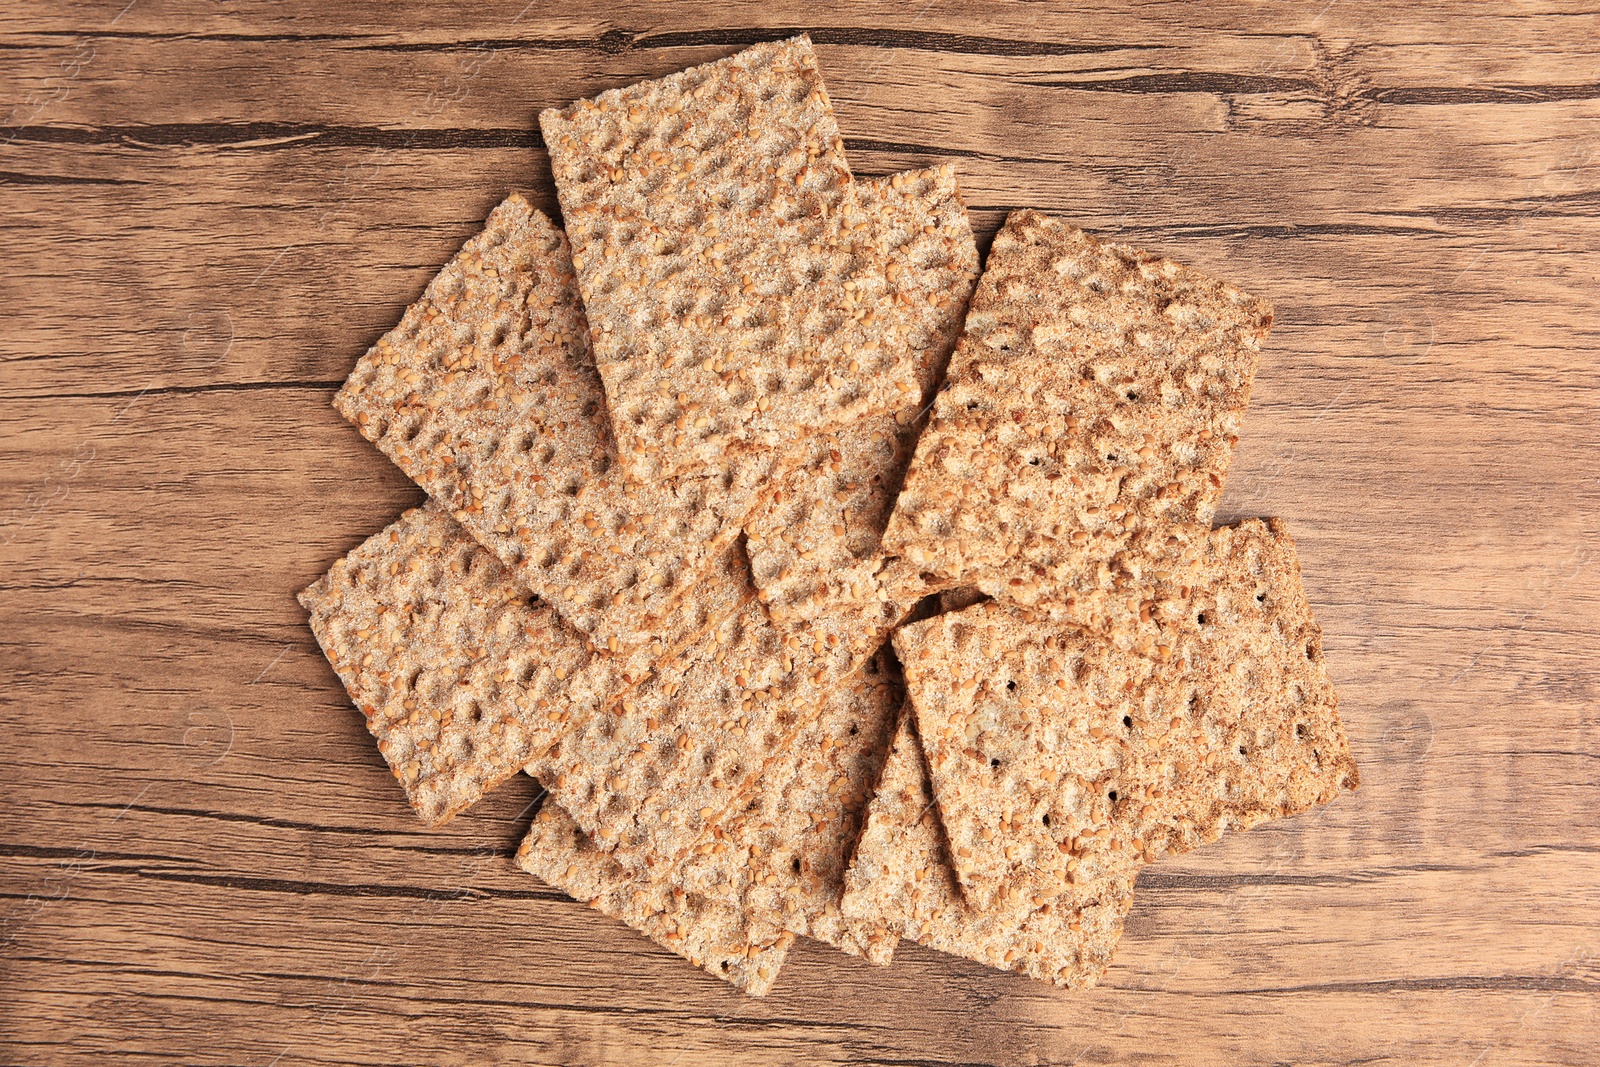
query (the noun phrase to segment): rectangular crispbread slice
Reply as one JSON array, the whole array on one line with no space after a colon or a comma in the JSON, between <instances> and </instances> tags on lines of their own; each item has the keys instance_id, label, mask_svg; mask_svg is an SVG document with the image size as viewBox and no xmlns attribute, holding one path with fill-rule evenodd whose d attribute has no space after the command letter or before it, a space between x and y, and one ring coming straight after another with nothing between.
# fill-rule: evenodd
<instances>
[{"instance_id":1,"label":"rectangular crispbread slice","mask_svg":"<svg viewBox=\"0 0 1600 1067\"><path fill-rule=\"evenodd\" d=\"M623 467L637 483L694 471L721 470L740 450L776 448L869 413L899 411L918 391L915 350L882 343L882 306L888 292L883 227L861 205L809 41L801 37L753 47L724 60L616 90L540 116Z\"/></svg>"},{"instance_id":2,"label":"rectangular crispbread slice","mask_svg":"<svg viewBox=\"0 0 1600 1067\"><path fill-rule=\"evenodd\" d=\"M528 768L595 842L630 870L661 878L693 848L710 838L724 813L741 800L769 762L780 759L797 733L816 718L831 692L852 679L878 647L882 635L820 618L783 634L772 625L743 575L748 595L742 607L716 622L695 644L656 666L655 674L572 728L564 744Z\"/></svg>"},{"instance_id":3,"label":"rectangular crispbread slice","mask_svg":"<svg viewBox=\"0 0 1600 1067\"><path fill-rule=\"evenodd\" d=\"M889 963L897 939L880 923L843 917L838 908L846 868L875 781L886 757L904 695L893 660L886 647L871 659L860 673L828 694L819 713L763 771L744 798L720 819L710 840L701 843L671 879L695 894L736 903L762 937L770 940L780 929L812 937L878 964Z\"/></svg>"},{"instance_id":4,"label":"rectangular crispbread slice","mask_svg":"<svg viewBox=\"0 0 1600 1067\"><path fill-rule=\"evenodd\" d=\"M1078 588L1085 568L1118 555L1133 531L1158 528L1188 535L1210 524L1272 314L1270 305L1190 268L1091 236L1059 220L1023 210L1012 214L994 243L929 427L922 436L883 540L885 552L904 556L924 570L1029 602L1059 598L1061 588Z\"/></svg>"},{"instance_id":5,"label":"rectangular crispbread slice","mask_svg":"<svg viewBox=\"0 0 1600 1067\"><path fill-rule=\"evenodd\" d=\"M321 646L379 742L379 747L418 812L431 826L443 823L512 773L535 760L557 759L569 731L650 674L654 665L668 657L667 634L702 630L750 597L743 554L736 543L715 560L701 597L680 602L667 616L665 634L624 654L596 650L552 608L520 588L511 573L432 501L363 543L299 596Z\"/></svg>"},{"instance_id":6,"label":"rectangular crispbread slice","mask_svg":"<svg viewBox=\"0 0 1600 1067\"><path fill-rule=\"evenodd\" d=\"M526 764L532 754L549 746L567 713L587 711L608 695L609 680L593 685L586 642L550 609L514 587L500 564L434 505L412 510L341 560L323 577L299 595L319 643L353 699L415 810L430 826L438 826Z\"/></svg>"},{"instance_id":7,"label":"rectangular crispbread slice","mask_svg":"<svg viewBox=\"0 0 1600 1067\"><path fill-rule=\"evenodd\" d=\"M859 183L863 206L889 229L887 277L897 293L884 309L884 343L908 346L918 354L919 392L905 408L892 414L873 415L810 439L805 458L745 523L753 575L770 615L780 626L830 610L841 601L887 601L896 594L914 601L917 590L891 590L881 578L880 538L923 424L920 415L932 399L953 348L977 274L978 252L952 167L947 165ZM886 613L904 615L904 603Z\"/></svg>"},{"instance_id":8,"label":"rectangular crispbread slice","mask_svg":"<svg viewBox=\"0 0 1600 1067\"><path fill-rule=\"evenodd\" d=\"M978 908L988 907L1000 886L1025 880L1047 893L1125 869L1130 859L1177 851L1330 800L1359 781L1322 658L1320 632L1304 595L1294 544L1278 521L1251 520L1207 534L1185 566L1133 576L1115 596L1059 605L1057 619L997 599L900 629L895 637L955 869L965 894Z\"/></svg>"},{"instance_id":9,"label":"rectangular crispbread slice","mask_svg":"<svg viewBox=\"0 0 1600 1067\"><path fill-rule=\"evenodd\" d=\"M696 635L665 625L675 608L734 541L745 516L761 500L775 471L772 454L733 455L719 475L634 484L623 479L565 235L517 194L495 208L485 225L443 269L398 324L361 357L334 405L512 571L517 581L549 603L601 647L623 651L658 640L681 645Z\"/></svg>"},{"instance_id":10,"label":"rectangular crispbread slice","mask_svg":"<svg viewBox=\"0 0 1600 1067\"><path fill-rule=\"evenodd\" d=\"M780 930L769 940L759 940L750 933L748 920L738 907L639 878L593 844L570 817L547 799L518 849L516 861L524 870L602 913L619 920L716 977L755 997L769 992L795 935Z\"/></svg>"},{"instance_id":11,"label":"rectangular crispbread slice","mask_svg":"<svg viewBox=\"0 0 1600 1067\"><path fill-rule=\"evenodd\" d=\"M908 714L903 718L872 801L845 882L840 908L846 916L882 923L902 936L937 950L1070 987L1092 986L1106 972L1132 901L1135 873L1131 869L1049 896L1021 887L1002 894L989 910L979 911L963 898L955 878L925 769L922 751Z\"/></svg>"}]
</instances>

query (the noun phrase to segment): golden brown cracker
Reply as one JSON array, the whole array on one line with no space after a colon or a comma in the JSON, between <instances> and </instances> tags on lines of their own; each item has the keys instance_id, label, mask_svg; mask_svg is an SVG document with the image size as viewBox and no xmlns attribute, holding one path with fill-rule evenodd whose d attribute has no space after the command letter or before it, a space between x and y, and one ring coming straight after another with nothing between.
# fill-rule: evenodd
<instances>
[{"instance_id":1,"label":"golden brown cracker","mask_svg":"<svg viewBox=\"0 0 1600 1067\"><path fill-rule=\"evenodd\" d=\"M837 126L806 37L754 46L730 58L617 90L540 116L623 466L641 484L672 474L722 469L739 452L780 447L866 414L899 410L918 393L916 351L884 340L882 305L888 286L883 226L863 206L846 164Z\"/></svg>"},{"instance_id":2,"label":"golden brown cracker","mask_svg":"<svg viewBox=\"0 0 1600 1067\"><path fill-rule=\"evenodd\" d=\"M893 414L871 416L809 440L805 458L751 514L745 525L753 576L771 617L781 626L794 619L811 617L841 602L882 602L887 615L902 615L921 590L892 588L879 550L882 533L922 426L921 411L931 400L954 345L977 274L977 249L951 166L947 165L859 183L864 207L882 219L890 233L888 277L898 292L886 310L885 343L909 345L919 353L920 393L907 408Z\"/></svg>"},{"instance_id":3,"label":"golden brown cracker","mask_svg":"<svg viewBox=\"0 0 1600 1067\"><path fill-rule=\"evenodd\" d=\"M1035 211L1018 211L998 235L972 301L966 328L884 534L884 549L942 577L983 585L978 579L1032 578L1034 589L1021 599L1050 599L1050 587L1075 586L1084 564L1115 556L1138 529L1203 529L1213 517L1272 312L1268 304L1190 268L1100 239Z\"/></svg>"},{"instance_id":4,"label":"golden brown cracker","mask_svg":"<svg viewBox=\"0 0 1600 1067\"><path fill-rule=\"evenodd\" d=\"M517 589L502 566L434 505L412 510L334 565L328 574L300 594L316 636L418 814L431 826L438 826L526 764L532 755L551 744L571 709L589 710L608 695L609 680L593 685L586 642L548 607Z\"/></svg>"},{"instance_id":5,"label":"golden brown cracker","mask_svg":"<svg viewBox=\"0 0 1600 1067\"><path fill-rule=\"evenodd\" d=\"M362 356L334 405L507 566L521 585L540 596L600 646L620 652L658 640L681 644L695 636L667 625L683 596L704 589L700 579L730 546L776 470L771 454L741 454L714 477L672 479L636 485L623 480L565 237L548 219L515 194L495 209L485 226L443 269L397 325Z\"/></svg>"},{"instance_id":6,"label":"golden brown cracker","mask_svg":"<svg viewBox=\"0 0 1600 1067\"><path fill-rule=\"evenodd\" d=\"M999 887L1025 875L1054 890L1123 870L1132 856L1149 859L1330 800L1358 779L1322 659L1319 630L1305 598L1293 544L1279 522L1252 520L1206 535L1186 568L1154 572L1109 598L1060 605L1057 619L997 600L905 627L895 635L957 876L974 905L986 908Z\"/></svg>"},{"instance_id":7,"label":"golden brown cracker","mask_svg":"<svg viewBox=\"0 0 1600 1067\"><path fill-rule=\"evenodd\" d=\"M878 647L882 635L860 629L855 620L812 620L784 634L773 626L744 578L748 595L743 607L716 622L695 644L656 666L655 674L575 726L563 745L529 767L595 842L631 870L662 877L692 848L704 842L770 762L781 758L796 735L818 716L830 693L853 677Z\"/></svg>"},{"instance_id":8,"label":"golden brown cracker","mask_svg":"<svg viewBox=\"0 0 1600 1067\"><path fill-rule=\"evenodd\" d=\"M751 936L745 916L739 907L655 883L631 873L592 843L574 821L547 798L517 852L516 861L524 870L602 913L619 920L716 977L755 997L769 992L795 935L780 931L767 941Z\"/></svg>"},{"instance_id":9,"label":"golden brown cracker","mask_svg":"<svg viewBox=\"0 0 1600 1067\"><path fill-rule=\"evenodd\" d=\"M897 939L881 924L843 917L838 908L844 874L875 781L886 756L904 695L891 655L884 649L857 675L829 693L819 713L763 771L744 798L720 820L711 838L703 842L672 877L681 885L709 897L735 901L765 935L784 929L820 940L876 963L887 964Z\"/></svg>"},{"instance_id":10,"label":"golden brown cracker","mask_svg":"<svg viewBox=\"0 0 1600 1067\"><path fill-rule=\"evenodd\" d=\"M944 952L1070 987L1093 986L1109 965L1132 900L1134 874L1130 869L1059 893L1042 894L1020 883L1003 891L990 909L980 911L963 898L955 877L924 766L921 748L908 713L902 721L873 798L846 879L840 908L845 915L880 922L900 935Z\"/></svg>"}]
</instances>

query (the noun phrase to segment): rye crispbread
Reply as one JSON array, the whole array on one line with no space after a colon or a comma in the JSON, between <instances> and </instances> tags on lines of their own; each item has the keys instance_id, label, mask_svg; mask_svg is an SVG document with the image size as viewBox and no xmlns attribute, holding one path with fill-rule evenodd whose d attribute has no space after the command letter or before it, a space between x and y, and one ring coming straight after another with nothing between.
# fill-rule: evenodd
<instances>
[{"instance_id":1,"label":"rye crispbread","mask_svg":"<svg viewBox=\"0 0 1600 1067\"><path fill-rule=\"evenodd\" d=\"M1197 272L1095 238L1031 211L1014 214L1000 236L936 411L934 393L974 282L972 237L949 167L853 183L807 39L776 43L540 116L575 245L519 197L511 197L354 372L335 404L434 497L302 594L314 627L417 811L436 826L523 764L552 792L517 861L749 993L765 994L797 934L885 963L900 937L1069 986L1093 984L1109 962L1143 862L1354 789L1356 778L1289 538L1275 521L1208 533L1272 309ZM899 623L900 637L916 708L881 642Z\"/></svg>"},{"instance_id":2,"label":"rye crispbread","mask_svg":"<svg viewBox=\"0 0 1600 1067\"><path fill-rule=\"evenodd\" d=\"M1203 529L1212 519L1272 312L1268 304L1190 268L1091 236L1065 223L1031 211L1013 212L994 244L950 368L948 388L939 394L883 539L884 549L944 578L993 587L1014 577L1026 583L1006 595L1030 601L1057 599L1062 588L1074 588L1085 565L1116 556L1137 529Z\"/></svg>"},{"instance_id":3,"label":"rye crispbread","mask_svg":"<svg viewBox=\"0 0 1600 1067\"><path fill-rule=\"evenodd\" d=\"M752 937L746 917L738 907L639 878L593 844L571 818L547 798L516 854L516 863L529 873L600 912L621 921L700 968L751 995L763 996L770 990L795 935L779 930L770 941Z\"/></svg>"},{"instance_id":4,"label":"rye crispbread","mask_svg":"<svg viewBox=\"0 0 1600 1067\"><path fill-rule=\"evenodd\" d=\"M643 680L671 655L665 634L623 654L597 650L550 607L519 586L509 571L432 501L366 541L300 595L320 644L358 707L363 710L385 756L420 816L438 826L518 769L538 761L563 761L562 747L575 727ZM736 543L715 560L698 597L679 602L666 618L667 634L702 630L751 597L743 554Z\"/></svg>"},{"instance_id":5,"label":"rye crispbread","mask_svg":"<svg viewBox=\"0 0 1600 1067\"><path fill-rule=\"evenodd\" d=\"M733 456L720 476L676 479L637 485L623 480L565 237L548 219L515 194L492 211L484 229L448 263L397 325L363 356L336 397L334 406L513 571L516 581L551 604L598 645L619 652L660 640L679 647L697 634L667 625L679 602L736 538L745 515L760 501L775 470L771 453Z\"/></svg>"},{"instance_id":6,"label":"rye crispbread","mask_svg":"<svg viewBox=\"0 0 1600 1067\"><path fill-rule=\"evenodd\" d=\"M902 628L895 636L957 876L972 903L986 908L1000 885L1025 877L1048 892L1125 869L1131 858L1149 859L1330 800L1359 781L1322 660L1320 632L1304 596L1294 544L1277 520L1249 520L1204 536L1185 566L1144 575L1114 596L1058 605L1055 618L998 599Z\"/></svg>"},{"instance_id":7,"label":"rye crispbread","mask_svg":"<svg viewBox=\"0 0 1600 1067\"><path fill-rule=\"evenodd\" d=\"M500 564L436 507L415 508L349 554L299 596L321 647L359 709L412 806L429 826L438 826L512 774L555 740L564 716L592 708L608 695L609 681L594 684L585 641L550 609L516 588Z\"/></svg>"},{"instance_id":8,"label":"rye crispbread","mask_svg":"<svg viewBox=\"0 0 1600 1067\"><path fill-rule=\"evenodd\" d=\"M757 45L723 60L617 90L540 116L622 464L638 483L693 471L720 471L739 452L784 446L869 413L899 411L918 391L915 350L883 343L881 306L888 290L882 226L863 208L807 38Z\"/></svg>"},{"instance_id":9,"label":"rye crispbread","mask_svg":"<svg viewBox=\"0 0 1600 1067\"><path fill-rule=\"evenodd\" d=\"M657 665L653 675L572 728L564 744L528 767L598 846L634 872L662 878L693 848L704 842L770 763L781 758L797 734L816 718L830 693L853 678L881 643L881 634L861 630L854 617L838 624L818 618L786 633L778 632L756 600L740 555L737 576L746 589L743 606L716 622L696 643Z\"/></svg>"},{"instance_id":10,"label":"rye crispbread","mask_svg":"<svg viewBox=\"0 0 1600 1067\"><path fill-rule=\"evenodd\" d=\"M828 694L819 713L763 771L746 796L720 820L711 839L702 843L674 876L674 882L709 898L736 902L763 938L780 929L808 936L880 964L888 964L897 939L879 923L844 917L838 907L846 867L875 781L886 757L904 695L896 666L886 647L868 661L860 673Z\"/></svg>"},{"instance_id":11,"label":"rye crispbread","mask_svg":"<svg viewBox=\"0 0 1600 1067\"><path fill-rule=\"evenodd\" d=\"M900 412L867 417L809 440L806 457L745 523L753 575L770 615L779 626L829 610L841 602L888 602L895 597L915 599L919 591L893 589L880 575L885 563L879 552L881 536L924 420L920 417L938 385L960 329L977 271L977 249L951 166L947 165L859 183L864 210L883 220L887 230L888 277L896 296L884 310L886 345L905 345L918 352L919 392ZM900 617L910 604L898 601L884 615Z\"/></svg>"},{"instance_id":12,"label":"rye crispbread","mask_svg":"<svg viewBox=\"0 0 1600 1067\"><path fill-rule=\"evenodd\" d=\"M845 882L840 911L861 921L878 921L901 936L937 950L1070 987L1092 986L1104 973L1114 953L1132 897L1135 874L1131 869L1054 894L1041 894L1022 884L1006 888L987 911L975 908L960 894L925 769L923 753L908 714L903 718L872 801Z\"/></svg>"}]
</instances>

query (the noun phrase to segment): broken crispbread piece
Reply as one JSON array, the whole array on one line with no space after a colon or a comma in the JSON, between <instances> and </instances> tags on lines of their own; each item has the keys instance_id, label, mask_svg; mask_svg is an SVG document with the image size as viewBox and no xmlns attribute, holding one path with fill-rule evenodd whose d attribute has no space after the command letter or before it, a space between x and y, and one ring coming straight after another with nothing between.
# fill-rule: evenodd
<instances>
[{"instance_id":1,"label":"broken crispbread piece","mask_svg":"<svg viewBox=\"0 0 1600 1067\"><path fill-rule=\"evenodd\" d=\"M545 600L601 647L622 652L660 639L677 648L697 634L668 625L680 602L735 540L745 515L763 498L775 469L772 454L733 455L720 475L631 485L623 479L565 236L544 216L515 194L492 211L483 232L470 239L390 332L362 357L335 399L335 406L511 570L516 581Z\"/></svg>"},{"instance_id":2,"label":"broken crispbread piece","mask_svg":"<svg viewBox=\"0 0 1600 1067\"><path fill-rule=\"evenodd\" d=\"M904 695L892 657L886 647L868 661L861 672L827 694L819 714L765 767L744 798L719 820L714 837L698 846L672 879L693 893L737 903L756 931L769 938L779 929L809 936L881 965L890 962L896 939L881 923L847 918L838 909L845 871L874 782L885 760Z\"/></svg>"},{"instance_id":3,"label":"broken crispbread piece","mask_svg":"<svg viewBox=\"0 0 1600 1067\"><path fill-rule=\"evenodd\" d=\"M635 481L723 468L732 454L786 445L869 413L898 411L918 391L916 352L908 346L883 344L880 305L887 289L881 225L860 203L809 41L804 37L752 47L729 58L617 90L540 116L623 466Z\"/></svg>"},{"instance_id":4,"label":"broken crispbread piece","mask_svg":"<svg viewBox=\"0 0 1600 1067\"><path fill-rule=\"evenodd\" d=\"M515 861L526 871L598 911L619 920L716 977L755 997L769 992L795 935L779 930L771 940L757 940L750 935L746 917L738 907L643 879L627 870L589 840L572 818L547 799L518 849Z\"/></svg>"},{"instance_id":5,"label":"broken crispbread piece","mask_svg":"<svg viewBox=\"0 0 1600 1067\"><path fill-rule=\"evenodd\" d=\"M1134 857L1149 859L1333 799L1359 780L1322 660L1319 630L1304 596L1294 545L1278 521L1249 520L1205 535L1185 568L1155 570L1110 596L1060 605L1058 619L998 600L904 627L895 636L958 879L975 906L988 907L999 887L1025 875L1048 892L1123 870Z\"/></svg>"},{"instance_id":6,"label":"broken crispbread piece","mask_svg":"<svg viewBox=\"0 0 1600 1067\"><path fill-rule=\"evenodd\" d=\"M1051 600L1053 587L1074 586L1084 563L1109 558L1122 549L1131 531L1149 527L1203 528L1213 517L1272 312L1270 305L1190 268L1093 237L1061 221L1030 211L1013 212L993 246L950 368L949 387L939 394L883 539L885 550L945 578L977 584L1015 577L1034 581L1012 598Z\"/></svg>"},{"instance_id":7,"label":"broken crispbread piece","mask_svg":"<svg viewBox=\"0 0 1600 1067\"><path fill-rule=\"evenodd\" d=\"M319 643L359 709L412 806L428 825L437 827L526 764L531 755L552 743L563 719L575 709L586 712L606 696L613 680L595 681L588 672L590 657L585 641L549 608L516 589L499 563L432 504L412 510L344 558L299 596Z\"/></svg>"},{"instance_id":8,"label":"broken crispbread piece","mask_svg":"<svg viewBox=\"0 0 1600 1067\"><path fill-rule=\"evenodd\" d=\"M1024 884L1002 893L990 910L978 910L961 897L925 770L921 747L908 713L900 723L845 880L841 912L862 921L876 920L906 938L941 951L1070 987L1092 986L1103 975L1113 955L1132 899L1134 872L1130 870L1053 895L1042 895Z\"/></svg>"},{"instance_id":9,"label":"broken crispbread piece","mask_svg":"<svg viewBox=\"0 0 1600 1067\"><path fill-rule=\"evenodd\" d=\"M574 726L563 745L529 768L598 845L631 870L660 877L709 836L769 762L779 757L802 728L815 719L831 691L852 678L878 647L882 635L860 629L852 618L840 623L819 619L787 633L777 632L754 596L740 555L737 560L745 591L744 606L720 619L695 644L658 665L654 674L620 698Z\"/></svg>"},{"instance_id":10,"label":"broken crispbread piece","mask_svg":"<svg viewBox=\"0 0 1600 1067\"><path fill-rule=\"evenodd\" d=\"M892 595L881 578L880 539L920 432L922 407L930 403L954 345L977 274L978 252L952 167L947 165L860 183L863 208L881 220L887 232L887 276L895 295L884 311L884 344L908 346L918 353L919 393L898 413L870 416L810 439L807 456L744 524L753 574L770 615L780 626L825 611L840 601L885 601ZM905 605L898 605L887 613L902 616Z\"/></svg>"}]
</instances>

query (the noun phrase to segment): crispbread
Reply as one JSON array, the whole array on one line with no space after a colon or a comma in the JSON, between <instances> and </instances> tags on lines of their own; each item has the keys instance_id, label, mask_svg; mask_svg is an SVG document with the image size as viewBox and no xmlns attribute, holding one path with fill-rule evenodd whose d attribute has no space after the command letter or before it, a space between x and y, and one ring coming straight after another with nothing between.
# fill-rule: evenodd
<instances>
[{"instance_id":1,"label":"crispbread","mask_svg":"<svg viewBox=\"0 0 1600 1067\"><path fill-rule=\"evenodd\" d=\"M840 911L859 920L881 922L902 936L935 949L1071 987L1093 986L1109 965L1131 902L1135 874L1131 869L1046 897L1023 887L1002 893L991 909L981 912L963 899L955 878L910 715L904 716L873 798L846 878Z\"/></svg>"},{"instance_id":2,"label":"crispbread","mask_svg":"<svg viewBox=\"0 0 1600 1067\"><path fill-rule=\"evenodd\" d=\"M583 637L565 625L553 610L518 591L497 561L433 505L412 510L344 558L300 596L315 635L378 742L378 746L419 816L436 827L527 763L530 755L550 745L566 713L591 707L604 697L612 681L596 683L587 670L590 658Z\"/></svg>"},{"instance_id":3,"label":"crispbread","mask_svg":"<svg viewBox=\"0 0 1600 1067\"><path fill-rule=\"evenodd\" d=\"M943 379L979 273L979 255L954 165L949 163L861 181L858 186L862 210L880 220L877 231L885 264L886 296L895 306L885 310L884 344L897 344L912 351L921 406L928 405ZM914 422L917 412L901 409L897 414L904 423Z\"/></svg>"},{"instance_id":4,"label":"crispbread","mask_svg":"<svg viewBox=\"0 0 1600 1067\"><path fill-rule=\"evenodd\" d=\"M547 799L518 849L516 859L520 867L554 887L610 917L616 918L711 974L754 996L766 995L774 981L795 935L780 930L770 941L757 940L748 932L748 923L738 907L638 878L593 844L570 817Z\"/></svg>"},{"instance_id":5,"label":"crispbread","mask_svg":"<svg viewBox=\"0 0 1600 1067\"><path fill-rule=\"evenodd\" d=\"M958 877L967 896L982 909L1000 885L1025 877L1048 892L1125 869L1132 856L1148 859L1329 800L1359 780L1321 657L1320 632L1304 596L1294 544L1278 521L1249 520L1204 536L1186 568L1147 573L1112 597L1061 605L1058 619L997 600L905 627L895 637Z\"/></svg>"},{"instance_id":6,"label":"crispbread","mask_svg":"<svg viewBox=\"0 0 1600 1067\"><path fill-rule=\"evenodd\" d=\"M1133 531L1155 527L1189 533L1210 524L1272 313L1269 305L1189 268L1093 237L1058 220L1023 210L1012 214L995 242L950 368L949 385L938 397L883 538L884 549L942 577L993 586L1014 577L1034 582L1013 598L1046 601L1076 583L1084 567L1118 554Z\"/></svg>"},{"instance_id":7,"label":"crispbread","mask_svg":"<svg viewBox=\"0 0 1600 1067\"><path fill-rule=\"evenodd\" d=\"M845 918L838 909L844 874L874 782L885 759L904 697L896 666L886 647L869 661L861 673L828 693L819 713L756 779L746 797L720 820L711 840L702 843L672 878L690 891L737 903L756 931L766 938L783 929L821 940L875 963L888 964L897 939L879 923Z\"/></svg>"},{"instance_id":8,"label":"crispbread","mask_svg":"<svg viewBox=\"0 0 1600 1067\"><path fill-rule=\"evenodd\" d=\"M720 470L741 450L778 447L869 413L898 411L918 390L915 349L882 343L881 305L888 288L882 227L861 205L808 39L802 37L753 47L727 59L617 90L540 116L623 466L638 483L692 471Z\"/></svg>"},{"instance_id":9,"label":"crispbread","mask_svg":"<svg viewBox=\"0 0 1600 1067\"><path fill-rule=\"evenodd\" d=\"M818 618L784 635L776 631L741 573L747 593L743 606L720 620L693 645L658 666L654 675L574 727L563 745L528 766L597 845L633 871L661 878L693 848L709 838L726 811L742 799L769 761L779 758L798 732L816 717L828 694L852 678L878 647L878 635Z\"/></svg>"},{"instance_id":10,"label":"crispbread","mask_svg":"<svg viewBox=\"0 0 1600 1067\"><path fill-rule=\"evenodd\" d=\"M671 651L664 636L621 654L596 650L549 606L521 589L490 552L466 534L435 501L428 503L365 542L300 595L315 634L357 706L363 710L385 756L423 820L436 827L530 761L561 760L562 746L573 727L644 679ZM701 597L679 601L666 618L667 634L702 630L750 597L744 558L736 543L714 560Z\"/></svg>"},{"instance_id":11,"label":"crispbread","mask_svg":"<svg viewBox=\"0 0 1600 1067\"><path fill-rule=\"evenodd\" d=\"M516 581L551 604L600 646L621 651L659 639L678 645L693 640L696 630L673 630L667 623L681 600L737 537L743 517L761 500L774 469L773 454L733 455L721 475L636 485L622 479L565 237L548 219L515 194L492 211L486 225L439 274L397 325L360 359L334 405L435 499L447 502L455 518L513 571Z\"/></svg>"},{"instance_id":12,"label":"crispbread","mask_svg":"<svg viewBox=\"0 0 1600 1067\"><path fill-rule=\"evenodd\" d=\"M887 601L891 594L878 577L885 563L878 553L881 535L922 426L921 411L931 400L955 342L976 277L977 249L951 166L943 166L860 183L863 206L889 229L887 275L897 295L884 311L884 343L907 345L919 352L919 392L901 412L867 417L809 440L807 457L751 515L745 524L753 575L771 617L780 625L825 611L840 601ZM903 615L906 604L898 604L886 614Z\"/></svg>"}]
</instances>

